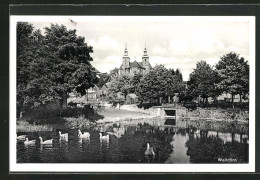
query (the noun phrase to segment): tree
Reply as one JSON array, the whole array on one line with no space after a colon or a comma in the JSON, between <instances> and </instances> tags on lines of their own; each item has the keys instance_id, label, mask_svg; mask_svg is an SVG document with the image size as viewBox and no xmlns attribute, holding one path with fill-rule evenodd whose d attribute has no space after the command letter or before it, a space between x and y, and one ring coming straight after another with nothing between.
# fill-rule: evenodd
<instances>
[{"instance_id":1,"label":"tree","mask_svg":"<svg viewBox=\"0 0 260 180\"><path fill-rule=\"evenodd\" d=\"M217 63L216 68L217 71L220 76L220 80L221 80L218 84L219 88L222 89L223 92L230 93L232 97L232 104L234 100L234 96L238 94L240 95L240 103L242 100L242 96L246 97L249 93L249 66L247 60L246 62L242 56L240 59L239 54L232 52L231 52L219 58L222 59Z\"/></svg>"},{"instance_id":2,"label":"tree","mask_svg":"<svg viewBox=\"0 0 260 180\"><path fill-rule=\"evenodd\" d=\"M166 100L167 97L171 94L179 91L179 87L181 87L182 79L181 75L180 74L176 75L175 71L171 69L170 70L166 69L163 65L157 65L152 69L151 69L149 73L148 73L141 79L139 87L137 89L137 94L142 103L143 102L155 103L155 102L159 103L159 99L162 98L162 100Z\"/></svg>"},{"instance_id":3,"label":"tree","mask_svg":"<svg viewBox=\"0 0 260 180\"><path fill-rule=\"evenodd\" d=\"M190 75L190 78L188 82L188 86L189 90L188 89L189 95L191 95L193 97L198 97L202 98L203 102L203 104L208 101L208 97L213 97L213 98L217 96L221 93L217 88L217 85L216 85L219 81L218 74L210 65L205 62L207 61L201 61L196 64L196 68L194 70Z\"/></svg>"},{"instance_id":4,"label":"tree","mask_svg":"<svg viewBox=\"0 0 260 180\"><path fill-rule=\"evenodd\" d=\"M45 27L45 35L43 36L39 30L33 31L34 29L32 25L28 23L20 22L17 25L17 80L17 98L21 106L33 107L53 101L60 100L61 109L66 109L67 105L67 94L75 89L80 93L85 94L87 88L92 87L97 80L95 71L89 62L93 60L89 53L93 53L93 48L85 43L85 38L76 35L76 30L69 30L63 25L53 24L49 27Z\"/></svg>"},{"instance_id":5,"label":"tree","mask_svg":"<svg viewBox=\"0 0 260 180\"><path fill-rule=\"evenodd\" d=\"M133 77L131 77L130 82L130 83L132 87L131 91L129 92L133 93L137 93L137 91L139 87L141 80L143 77L143 75L139 73L136 74L135 73Z\"/></svg>"},{"instance_id":6,"label":"tree","mask_svg":"<svg viewBox=\"0 0 260 180\"><path fill-rule=\"evenodd\" d=\"M128 95L133 88L132 84L131 83L131 76L127 75L121 75L123 76L117 75L115 75L110 82L109 90L108 90L110 94L112 94L115 98L116 96L116 94L120 92L121 93L123 94L125 99L126 99L127 93Z\"/></svg>"}]
</instances>

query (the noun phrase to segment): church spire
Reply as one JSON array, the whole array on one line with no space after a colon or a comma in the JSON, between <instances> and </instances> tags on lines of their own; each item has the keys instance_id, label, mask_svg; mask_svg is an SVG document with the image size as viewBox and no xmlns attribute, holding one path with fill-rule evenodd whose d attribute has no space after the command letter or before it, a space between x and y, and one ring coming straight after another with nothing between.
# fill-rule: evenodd
<instances>
[{"instance_id":1,"label":"church spire","mask_svg":"<svg viewBox=\"0 0 260 180\"><path fill-rule=\"evenodd\" d=\"M128 56L127 43L125 45L124 56Z\"/></svg>"},{"instance_id":2,"label":"church spire","mask_svg":"<svg viewBox=\"0 0 260 180\"><path fill-rule=\"evenodd\" d=\"M147 55L146 42L145 42L144 55L144 56L148 56Z\"/></svg>"}]
</instances>

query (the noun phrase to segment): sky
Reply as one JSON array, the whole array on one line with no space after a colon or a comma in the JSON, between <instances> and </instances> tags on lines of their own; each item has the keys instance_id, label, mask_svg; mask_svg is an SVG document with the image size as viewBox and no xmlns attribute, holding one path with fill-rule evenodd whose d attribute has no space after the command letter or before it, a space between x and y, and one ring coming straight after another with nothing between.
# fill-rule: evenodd
<instances>
[{"instance_id":1,"label":"sky","mask_svg":"<svg viewBox=\"0 0 260 180\"><path fill-rule=\"evenodd\" d=\"M108 72L116 67L119 68L122 62L122 57L124 53L124 49L127 43L128 54L131 62L135 60L140 61L146 44L147 51L150 58L150 62L153 67L157 64L162 64L169 68L180 69L183 75L183 80L188 80L190 74L196 67L196 63L203 60L213 66L220 60L220 57L232 51L237 53L248 61L250 61L250 44L253 44L250 40L250 21L245 17L193 17L159 16L130 17L132 16L91 16L49 17L39 17L23 18L23 21L27 21L33 24L36 29L42 29L42 33L45 26L49 27L51 23L63 24L69 29L77 29L77 35L85 37L87 44L93 47L94 51L91 55L94 60L91 64L101 72Z\"/></svg>"}]
</instances>

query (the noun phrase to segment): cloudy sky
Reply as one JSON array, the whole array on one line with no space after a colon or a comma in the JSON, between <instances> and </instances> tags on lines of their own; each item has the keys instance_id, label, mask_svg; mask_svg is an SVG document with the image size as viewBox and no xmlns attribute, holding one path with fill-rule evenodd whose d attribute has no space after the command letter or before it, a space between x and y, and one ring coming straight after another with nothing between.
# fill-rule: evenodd
<instances>
[{"instance_id":1,"label":"cloudy sky","mask_svg":"<svg viewBox=\"0 0 260 180\"><path fill-rule=\"evenodd\" d=\"M92 56L94 60L92 63L100 72L108 72L114 68L120 66L122 62L122 58L126 42L131 61L135 60L140 61L143 54L145 43L150 57L150 62L152 66L159 64L163 64L168 68L180 69L183 74L183 79L188 80L190 74L196 66L196 63L201 60L205 60L211 65L217 64L221 56L232 51L236 52L249 61L250 37L250 21L245 17L167 17L156 17L152 16L148 17L119 17L100 17L87 16L75 17L32 17L28 19L23 18L23 21L29 21L37 28L43 29L43 27L50 26L50 23L64 24L68 29L77 29L77 35L84 36L88 45L93 46L94 52ZM72 24L71 20L76 22Z\"/></svg>"}]
</instances>

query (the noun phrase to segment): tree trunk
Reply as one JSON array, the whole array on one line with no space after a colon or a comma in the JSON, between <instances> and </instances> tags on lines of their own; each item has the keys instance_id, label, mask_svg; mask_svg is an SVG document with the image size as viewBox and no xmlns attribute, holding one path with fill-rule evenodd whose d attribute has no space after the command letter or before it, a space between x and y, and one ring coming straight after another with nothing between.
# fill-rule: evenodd
<instances>
[{"instance_id":1,"label":"tree trunk","mask_svg":"<svg viewBox=\"0 0 260 180\"><path fill-rule=\"evenodd\" d=\"M23 106L21 102L19 104L18 102L17 109L17 113L16 114L18 119L20 119L22 116L22 108Z\"/></svg>"},{"instance_id":2,"label":"tree trunk","mask_svg":"<svg viewBox=\"0 0 260 180\"><path fill-rule=\"evenodd\" d=\"M234 109L234 95L232 93L232 105Z\"/></svg>"},{"instance_id":3,"label":"tree trunk","mask_svg":"<svg viewBox=\"0 0 260 180\"><path fill-rule=\"evenodd\" d=\"M242 94L239 94L240 98L240 103L242 103Z\"/></svg>"},{"instance_id":4,"label":"tree trunk","mask_svg":"<svg viewBox=\"0 0 260 180\"><path fill-rule=\"evenodd\" d=\"M87 91L87 95L86 93L87 97L87 103L88 101L88 88Z\"/></svg>"},{"instance_id":5,"label":"tree trunk","mask_svg":"<svg viewBox=\"0 0 260 180\"><path fill-rule=\"evenodd\" d=\"M65 91L62 95L61 104L61 109L63 110L67 110L67 94Z\"/></svg>"}]
</instances>

